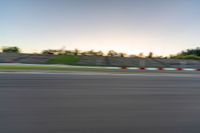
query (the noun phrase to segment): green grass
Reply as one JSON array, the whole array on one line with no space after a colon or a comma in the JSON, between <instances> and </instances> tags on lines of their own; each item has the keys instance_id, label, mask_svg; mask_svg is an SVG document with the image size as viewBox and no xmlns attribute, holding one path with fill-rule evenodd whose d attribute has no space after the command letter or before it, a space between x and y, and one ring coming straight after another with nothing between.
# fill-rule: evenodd
<instances>
[{"instance_id":1,"label":"green grass","mask_svg":"<svg viewBox=\"0 0 200 133\"><path fill-rule=\"evenodd\" d=\"M8 71L12 70L10 71L25 70L25 71L28 70L63 70L63 68L58 66L42 66L28 65L0 65L0 70L10 70Z\"/></svg>"},{"instance_id":2,"label":"green grass","mask_svg":"<svg viewBox=\"0 0 200 133\"><path fill-rule=\"evenodd\" d=\"M12 65L13 64L9 65L0 65L0 71L18 71L18 70L22 71L25 70L23 71L31 70L29 71L34 70L47 70L62 71L100 71L107 70L106 68L100 67L97 68L93 67L95 68L89 67L91 68L86 67L72 66L59 66L43 65L22 65L24 64L20 65L21 64L17 65Z\"/></svg>"},{"instance_id":3,"label":"green grass","mask_svg":"<svg viewBox=\"0 0 200 133\"><path fill-rule=\"evenodd\" d=\"M80 59L78 56L70 55L60 55L53 57L49 59L46 63L49 64L73 64L77 63Z\"/></svg>"},{"instance_id":4,"label":"green grass","mask_svg":"<svg viewBox=\"0 0 200 133\"><path fill-rule=\"evenodd\" d=\"M1 71L3 69L8 70L12 70L12 69L14 70L19 69L23 69L21 70L26 69L52 69L53 68L57 69L60 67L52 66L41 66L27 65L1 65L0 67Z\"/></svg>"},{"instance_id":5,"label":"green grass","mask_svg":"<svg viewBox=\"0 0 200 133\"><path fill-rule=\"evenodd\" d=\"M41 72L39 71L46 72L62 72L66 73L75 72L94 72L102 73L119 74L132 74L137 72L129 72L125 70L107 69L104 67L95 67L73 66L64 66L58 65L60 66L48 65L35 65L17 64L13 64L9 65L9 64L7 65L0 65L0 71L5 72L3 71L16 72L35 72L33 71ZM138 72L141 73L145 73L143 72Z\"/></svg>"}]
</instances>

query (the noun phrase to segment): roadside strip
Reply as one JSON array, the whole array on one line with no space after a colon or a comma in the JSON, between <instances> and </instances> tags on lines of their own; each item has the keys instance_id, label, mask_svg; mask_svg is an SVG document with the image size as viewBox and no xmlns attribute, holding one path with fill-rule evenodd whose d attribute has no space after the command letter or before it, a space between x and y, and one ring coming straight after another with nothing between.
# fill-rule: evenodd
<instances>
[{"instance_id":1,"label":"roadside strip","mask_svg":"<svg viewBox=\"0 0 200 133\"><path fill-rule=\"evenodd\" d=\"M150 67L115 67L97 66L83 66L65 65L55 65L37 64L29 64L11 63L1 63L0 66L0 70L12 70L33 69L31 70L37 69L35 70L40 69L44 70L47 69L57 69L55 70L64 69L72 69L76 70L77 69L83 69L81 70L89 69L106 70L131 70L148 71L199 71L200 73L200 68L164 68L160 67L156 68Z\"/></svg>"}]
</instances>

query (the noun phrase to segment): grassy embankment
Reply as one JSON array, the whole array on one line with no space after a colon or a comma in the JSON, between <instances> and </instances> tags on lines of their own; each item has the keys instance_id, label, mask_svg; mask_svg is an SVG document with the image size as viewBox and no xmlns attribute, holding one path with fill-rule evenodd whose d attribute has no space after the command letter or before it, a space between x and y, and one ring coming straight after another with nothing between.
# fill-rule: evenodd
<instances>
[{"instance_id":1,"label":"grassy embankment","mask_svg":"<svg viewBox=\"0 0 200 133\"><path fill-rule=\"evenodd\" d=\"M54 57L53 57L49 59L46 63L49 64L65 64L72 65L76 63L80 60L80 57L72 55L59 55Z\"/></svg>"},{"instance_id":2,"label":"grassy embankment","mask_svg":"<svg viewBox=\"0 0 200 133\"><path fill-rule=\"evenodd\" d=\"M0 66L0 70L10 71L21 70L21 71L25 70L47 70L64 71L97 71L108 70L104 67L97 67L79 66L71 66L80 60L78 56L64 55L60 55L50 58L46 63L46 65L41 65L23 64L1 64ZM60 65L54 65L56 64L62 64Z\"/></svg>"}]
</instances>

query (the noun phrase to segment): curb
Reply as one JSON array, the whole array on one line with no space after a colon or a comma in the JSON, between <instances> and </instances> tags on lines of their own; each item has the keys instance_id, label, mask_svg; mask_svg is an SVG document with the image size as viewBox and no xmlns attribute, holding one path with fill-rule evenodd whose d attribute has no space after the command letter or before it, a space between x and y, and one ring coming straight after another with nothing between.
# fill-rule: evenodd
<instances>
[{"instance_id":1,"label":"curb","mask_svg":"<svg viewBox=\"0 0 200 133\"><path fill-rule=\"evenodd\" d=\"M152 68L138 67L121 67L122 70L136 70L147 71L145 70L150 71L199 71L200 73L200 68L160 68L162 67L156 68Z\"/></svg>"}]
</instances>

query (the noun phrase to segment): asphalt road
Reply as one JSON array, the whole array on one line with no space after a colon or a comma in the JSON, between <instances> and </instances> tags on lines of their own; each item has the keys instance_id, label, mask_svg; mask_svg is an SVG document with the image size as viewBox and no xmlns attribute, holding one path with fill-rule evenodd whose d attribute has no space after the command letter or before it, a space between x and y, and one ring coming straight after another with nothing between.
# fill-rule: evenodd
<instances>
[{"instance_id":1,"label":"asphalt road","mask_svg":"<svg viewBox=\"0 0 200 133\"><path fill-rule=\"evenodd\" d=\"M200 133L200 76L196 75L160 75L162 76L154 75L155 76L147 75L140 76L136 75L120 75L76 74L28 74L0 73L0 132L3 133Z\"/></svg>"}]
</instances>

